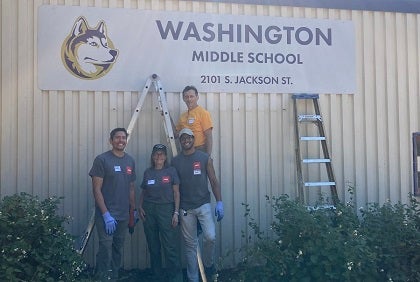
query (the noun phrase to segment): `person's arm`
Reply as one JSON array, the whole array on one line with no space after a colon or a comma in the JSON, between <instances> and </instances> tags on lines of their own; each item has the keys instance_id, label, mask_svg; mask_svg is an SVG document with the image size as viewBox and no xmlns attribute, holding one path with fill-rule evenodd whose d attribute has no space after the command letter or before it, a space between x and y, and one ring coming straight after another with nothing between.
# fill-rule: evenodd
<instances>
[{"instance_id":1,"label":"person's arm","mask_svg":"<svg viewBox=\"0 0 420 282\"><path fill-rule=\"evenodd\" d=\"M140 217L142 221L145 221L146 214L144 210L142 204L143 206L144 198L144 190L143 188L140 194L139 201L139 207L138 205L139 213Z\"/></svg>"},{"instance_id":2,"label":"person's arm","mask_svg":"<svg viewBox=\"0 0 420 282\"><path fill-rule=\"evenodd\" d=\"M98 177L96 176L92 176L92 180L93 192L96 204L100 210L104 221L106 234L107 233L109 235L113 234L116 229L117 222L115 220L112 216L107 209L102 192L103 178Z\"/></svg>"},{"instance_id":3,"label":"person's arm","mask_svg":"<svg viewBox=\"0 0 420 282\"><path fill-rule=\"evenodd\" d=\"M108 211L106 206L102 192L102 190L103 178L95 176L92 176L92 181L93 195L97 206L100 210L102 215Z\"/></svg>"},{"instance_id":4,"label":"person's arm","mask_svg":"<svg viewBox=\"0 0 420 282\"><path fill-rule=\"evenodd\" d=\"M131 182L130 185L129 197L130 207L132 209L136 209L135 196L135 182Z\"/></svg>"},{"instance_id":5,"label":"person's arm","mask_svg":"<svg viewBox=\"0 0 420 282\"><path fill-rule=\"evenodd\" d=\"M212 149L213 140L212 135L212 128L209 128L203 132L205 137L205 145L206 151L211 157Z\"/></svg>"},{"instance_id":6,"label":"person's arm","mask_svg":"<svg viewBox=\"0 0 420 282\"><path fill-rule=\"evenodd\" d=\"M207 174L209 179L213 194L217 202L218 201L222 201L220 184L216 176L213 164L213 161L210 157L207 164Z\"/></svg>"},{"instance_id":7,"label":"person's arm","mask_svg":"<svg viewBox=\"0 0 420 282\"><path fill-rule=\"evenodd\" d=\"M215 215L217 218L218 222L222 220L224 216L224 211L222 199L221 194L221 190L219 182L215 174L215 172L213 164L213 161L210 156L209 159L207 166L207 171L208 177L210 181L211 187L216 200Z\"/></svg>"},{"instance_id":8,"label":"person's arm","mask_svg":"<svg viewBox=\"0 0 420 282\"><path fill-rule=\"evenodd\" d=\"M180 200L179 185L177 184L175 184L171 187L173 187L174 199L175 204L175 208L172 219L172 226L175 227L178 225L179 215L179 208Z\"/></svg>"}]
</instances>

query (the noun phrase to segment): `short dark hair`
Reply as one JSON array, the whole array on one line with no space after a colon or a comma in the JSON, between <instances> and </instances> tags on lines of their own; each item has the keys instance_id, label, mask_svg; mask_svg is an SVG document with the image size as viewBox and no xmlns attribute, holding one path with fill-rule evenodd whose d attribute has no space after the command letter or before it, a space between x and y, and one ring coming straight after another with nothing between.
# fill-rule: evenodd
<instances>
[{"instance_id":1,"label":"short dark hair","mask_svg":"<svg viewBox=\"0 0 420 282\"><path fill-rule=\"evenodd\" d=\"M128 137L128 133L126 129L124 128L117 128L113 129L110 133L110 139L112 140L114 137L116 133L121 131L125 133L126 137Z\"/></svg>"},{"instance_id":2,"label":"short dark hair","mask_svg":"<svg viewBox=\"0 0 420 282\"><path fill-rule=\"evenodd\" d=\"M198 91L196 87L191 85L190 86L186 86L182 92L183 96L187 91L194 90L195 94L198 95Z\"/></svg>"}]
</instances>

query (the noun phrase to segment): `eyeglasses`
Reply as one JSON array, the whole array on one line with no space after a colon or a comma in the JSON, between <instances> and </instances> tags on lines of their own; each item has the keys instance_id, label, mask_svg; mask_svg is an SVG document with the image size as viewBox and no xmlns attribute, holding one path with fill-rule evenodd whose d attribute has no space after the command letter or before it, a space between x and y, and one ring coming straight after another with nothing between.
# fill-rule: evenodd
<instances>
[{"instance_id":1,"label":"eyeglasses","mask_svg":"<svg viewBox=\"0 0 420 282\"><path fill-rule=\"evenodd\" d=\"M181 142L185 141L189 140L188 141L193 139L193 136L187 135L183 135L180 139Z\"/></svg>"}]
</instances>

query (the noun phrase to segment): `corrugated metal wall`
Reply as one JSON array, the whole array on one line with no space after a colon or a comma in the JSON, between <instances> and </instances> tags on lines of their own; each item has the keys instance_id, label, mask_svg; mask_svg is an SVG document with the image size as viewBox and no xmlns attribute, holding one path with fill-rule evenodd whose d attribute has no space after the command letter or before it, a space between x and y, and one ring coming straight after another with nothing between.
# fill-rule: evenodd
<instances>
[{"instance_id":1,"label":"corrugated metal wall","mask_svg":"<svg viewBox=\"0 0 420 282\"><path fill-rule=\"evenodd\" d=\"M356 26L357 92L353 95L341 95L322 93L320 100L330 146L340 199L349 200L348 187L355 187L355 198L359 206L372 201L405 201L412 188L411 133L420 130L419 118L420 106L419 90L420 78L420 15L385 12L346 11L340 10L166 0L107 0L52 1L1 0L1 29L0 159L0 196L4 196L23 191L43 197L58 195L64 197L62 212L75 218L68 229L74 234L81 234L86 225L93 202L88 171L95 156L109 148L107 141L109 132L114 127L128 125L140 93L132 92L40 91L37 86L37 8L43 4L71 5L234 14L352 20ZM220 179L226 211L224 220L217 227L218 242L217 255L223 256L228 251L241 247L245 241L240 232L247 230L242 203L249 203L254 216L263 227L270 223L272 212L265 202L265 195L277 195L285 193L295 197L296 183L292 100L290 94L245 93L201 93L199 103L210 111L214 119L214 153L216 172ZM149 94L127 150L137 159L137 173L140 179L148 163L152 144L166 140L154 96ZM134 235L126 241L124 268L145 268L148 263L142 226L138 226ZM168 105L175 121L185 108L179 93L167 93ZM89 262L94 262L95 237L90 244L86 257ZM225 266L239 261L237 253L225 260ZM310 109L309 104L301 106L299 110ZM320 150L309 146L308 150ZM323 173L315 170L312 174Z\"/></svg>"}]
</instances>

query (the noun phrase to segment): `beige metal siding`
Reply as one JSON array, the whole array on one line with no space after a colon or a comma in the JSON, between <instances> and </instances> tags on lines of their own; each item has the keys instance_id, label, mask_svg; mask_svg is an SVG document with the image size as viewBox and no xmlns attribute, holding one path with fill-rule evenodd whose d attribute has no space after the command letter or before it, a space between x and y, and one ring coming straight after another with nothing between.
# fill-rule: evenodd
<instances>
[{"instance_id":1,"label":"beige metal siding","mask_svg":"<svg viewBox=\"0 0 420 282\"><path fill-rule=\"evenodd\" d=\"M63 213L74 218L68 229L74 234L81 234L87 222L93 203L88 172L95 156L109 148L108 133L114 127L128 125L139 96L139 92L53 91L40 91L37 85L37 8L43 4L73 5L135 9L146 9L248 15L259 15L353 20L356 33L357 92L353 95L319 93L340 199L346 201L350 200L349 187L354 187L358 207L373 201L405 201L412 188L411 132L420 131L419 117L420 107L420 15L383 12L331 10L325 9L166 0L156 1L92 1L2 0L0 8L1 51L0 136L0 196L24 191L44 198L56 195L65 197L61 209ZM199 103L210 111L214 120L214 154L216 173L220 177L226 217L217 226L218 245L216 254L222 256L241 247L252 233L241 234L247 229L243 203L249 204L254 217L264 227L272 221L272 210L266 205L265 196L286 193L294 198L296 182L292 99L290 93L200 93ZM138 185L148 164L152 144L166 141L155 99L149 94L127 149L137 160ZM126 240L124 268L144 268L148 265L147 250L142 227L138 225L135 233ZM186 108L179 93L166 93L171 113L175 121ZM85 256L92 264L97 243L94 237ZM236 252L225 261L225 266L238 262L241 256ZM319 152L319 148L313 145L303 148L308 153ZM311 108L309 103L298 107L301 111ZM309 174L318 175L324 172L310 169Z\"/></svg>"}]
</instances>

